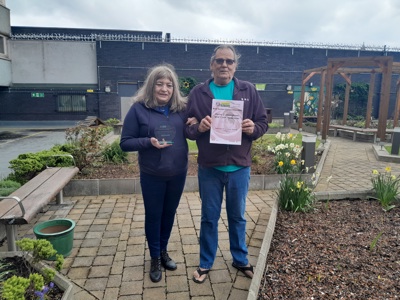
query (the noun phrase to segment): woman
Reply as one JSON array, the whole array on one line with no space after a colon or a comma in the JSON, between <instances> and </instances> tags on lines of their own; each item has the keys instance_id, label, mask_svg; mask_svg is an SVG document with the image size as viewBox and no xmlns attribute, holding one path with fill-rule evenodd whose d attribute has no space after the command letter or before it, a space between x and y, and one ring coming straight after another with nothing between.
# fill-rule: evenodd
<instances>
[{"instance_id":1,"label":"woman","mask_svg":"<svg viewBox=\"0 0 400 300\"><path fill-rule=\"evenodd\" d=\"M174 221L176 211L184 188L188 163L188 146L184 135L186 99L180 94L178 79L173 67L169 65L159 65L150 70L144 84L138 91L134 98L134 103L127 114L122 129L120 146L123 151L139 151L140 180L145 210L145 231L151 258L150 279L154 282L159 282L162 278L161 265L168 270L177 270L177 265L169 256L167 250L168 242Z\"/></svg>"}]
</instances>

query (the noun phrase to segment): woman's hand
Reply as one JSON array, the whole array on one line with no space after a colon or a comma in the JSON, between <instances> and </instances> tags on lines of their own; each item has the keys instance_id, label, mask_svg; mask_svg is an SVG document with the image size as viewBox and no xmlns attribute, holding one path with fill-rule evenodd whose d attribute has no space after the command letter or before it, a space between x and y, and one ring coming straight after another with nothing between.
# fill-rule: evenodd
<instances>
[{"instance_id":1,"label":"woman's hand","mask_svg":"<svg viewBox=\"0 0 400 300\"><path fill-rule=\"evenodd\" d=\"M186 125L190 126L196 124L198 124L199 123L197 119L195 117L191 117L187 119Z\"/></svg>"},{"instance_id":2,"label":"woman's hand","mask_svg":"<svg viewBox=\"0 0 400 300\"><path fill-rule=\"evenodd\" d=\"M151 144L155 147L159 149L161 149L172 146L172 144L171 143L167 143L165 140L161 141L160 141L154 137L151 137Z\"/></svg>"}]
</instances>

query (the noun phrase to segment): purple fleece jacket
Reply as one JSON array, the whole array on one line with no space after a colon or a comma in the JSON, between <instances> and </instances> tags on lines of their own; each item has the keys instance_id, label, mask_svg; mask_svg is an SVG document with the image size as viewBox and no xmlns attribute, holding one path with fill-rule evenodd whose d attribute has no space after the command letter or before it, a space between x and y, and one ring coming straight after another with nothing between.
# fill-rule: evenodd
<instances>
[{"instance_id":1,"label":"purple fleece jacket","mask_svg":"<svg viewBox=\"0 0 400 300\"><path fill-rule=\"evenodd\" d=\"M266 112L260 96L254 86L250 82L239 80L234 77L234 85L233 100L239 100L244 101L243 119L251 119L255 125L254 131L252 135L242 134L242 145L210 144L210 131L202 133L198 131L199 123L190 126L186 126L186 136L192 140L196 140L197 146L199 151L198 156L198 164L204 167L210 167L232 165L242 166L246 167L251 165L251 148L252 142L266 133L268 125ZM188 117L195 117L200 122L206 115L211 116L212 100L214 97L208 85L212 79L210 79L205 82L194 87L189 94L189 100L187 110Z\"/></svg>"}]
</instances>

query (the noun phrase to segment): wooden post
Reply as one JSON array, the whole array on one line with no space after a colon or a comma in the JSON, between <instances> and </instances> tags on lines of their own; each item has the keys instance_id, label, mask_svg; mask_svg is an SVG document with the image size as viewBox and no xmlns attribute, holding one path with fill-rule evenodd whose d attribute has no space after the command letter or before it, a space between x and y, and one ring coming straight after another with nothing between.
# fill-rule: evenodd
<instances>
[{"instance_id":1,"label":"wooden post","mask_svg":"<svg viewBox=\"0 0 400 300\"><path fill-rule=\"evenodd\" d=\"M321 133L321 128L323 112L324 98L324 93L326 74L326 70L323 70L321 73L320 89L319 93L318 106L317 121L316 130L317 134L320 133Z\"/></svg>"},{"instance_id":2,"label":"wooden post","mask_svg":"<svg viewBox=\"0 0 400 300\"><path fill-rule=\"evenodd\" d=\"M298 119L298 128L300 132L302 128L303 119L304 109L305 87L305 77L306 77L305 73L303 73L302 84L301 88L300 103L300 109Z\"/></svg>"},{"instance_id":3,"label":"wooden post","mask_svg":"<svg viewBox=\"0 0 400 300\"><path fill-rule=\"evenodd\" d=\"M347 79L346 81L345 96L344 109L343 114L342 125L346 125L347 121L348 109L349 102L349 98L351 87L351 79L350 81L351 75L349 75L349 82Z\"/></svg>"},{"instance_id":4,"label":"wooden post","mask_svg":"<svg viewBox=\"0 0 400 300\"><path fill-rule=\"evenodd\" d=\"M396 101L394 115L394 122L393 126L394 128L398 126L398 122L400 111L400 78L397 82L396 87Z\"/></svg>"},{"instance_id":5,"label":"wooden post","mask_svg":"<svg viewBox=\"0 0 400 300\"><path fill-rule=\"evenodd\" d=\"M374 70L372 70L371 73L369 88L368 98L367 107L365 124L365 128L369 128L370 126L372 110L372 106L373 98L375 87L375 74L376 74Z\"/></svg>"},{"instance_id":6,"label":"wooden post","mask_svg":"<svg viewBox=\"0 0 400 300\"><path fill-rule=\"evenodd\" d=\"M382 71L382 77L381 94L379 112L379 116L377 136L381 141L385 141L385 137L386 133L388 110L389 106L390 94L390 90L392 71L393 57L389 57L383 58L379 61Z\"/></svg>"},{"instance_id":7,"label":"wooden post","mask_svg":"<svg viewBox=\"0 0 400 300\"><path fill-rule=\"evenodd\" d=\"M322 136L322 140L326 140L328 135L330 119L330 113L332 97L333 83L334 68L332 62L328 60L326 83L326 92L325 97L324 114L323 125Z\"/></svg>"}]
</instances>

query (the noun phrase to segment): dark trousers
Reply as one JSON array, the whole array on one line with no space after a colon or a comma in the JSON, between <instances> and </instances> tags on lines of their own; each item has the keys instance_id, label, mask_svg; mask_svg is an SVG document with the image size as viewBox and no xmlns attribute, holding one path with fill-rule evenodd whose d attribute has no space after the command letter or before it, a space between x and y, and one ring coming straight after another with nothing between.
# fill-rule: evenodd
<instances>
[{"instance_id":1,"label":"dark trousers","mask_svg":"<svg viewBox=\"0 0 400 300\"><path fill-rule=\"evenodd\" d=\"M184 188L186 177L186 172L175 176L156 176L141 172L140 176L140 180L145 210L145 231L151 257L154 258L160 257L161 250L167 250L168 241L171 233L177 208Z\"/></svg>"}]
</instances>

